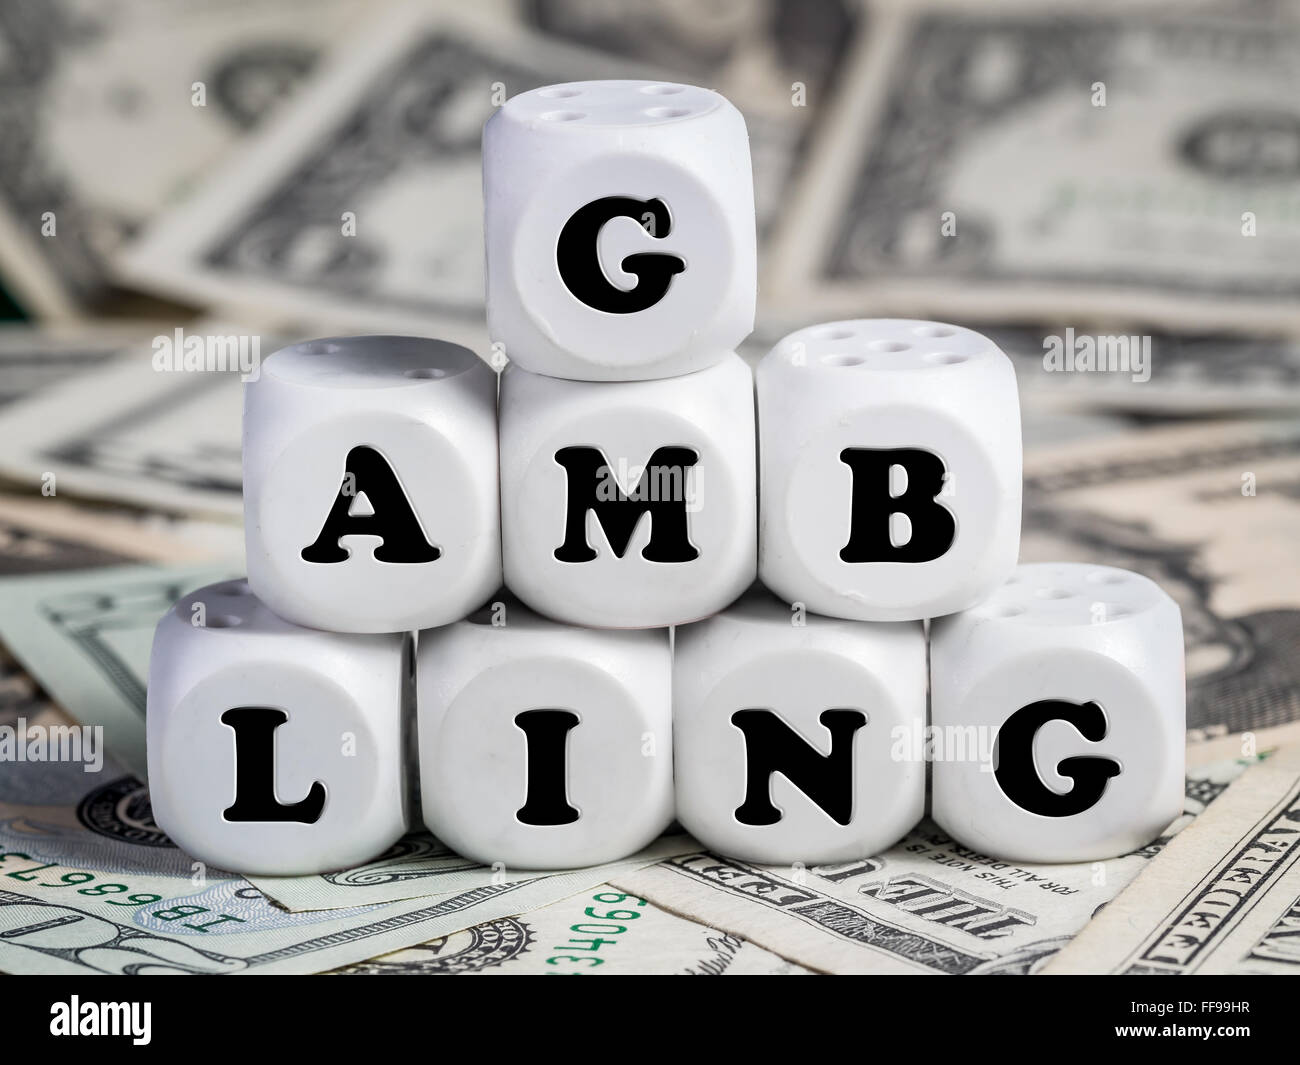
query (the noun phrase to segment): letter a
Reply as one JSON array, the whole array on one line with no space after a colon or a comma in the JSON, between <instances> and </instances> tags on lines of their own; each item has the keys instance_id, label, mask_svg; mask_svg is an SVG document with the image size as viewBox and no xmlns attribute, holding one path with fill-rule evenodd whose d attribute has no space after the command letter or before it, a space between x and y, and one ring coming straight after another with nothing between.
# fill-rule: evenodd
<instances>
[{"instance_id":1,"label":"letter a","mask_svg":"<svg viewBox=\"0 0 1300 1065\"><path fill-rule=\"evenodd\" d=\"M416 516L392 468L380 452L366 445L351 448L346 458L343 486L355 485L354 491L350 492L341 487L316 540L301 552L302 560L313 563L334 563L346 561L351 553L339 543L342 537L350 535L378 536L382 542L373 551L375 561L391 563L421 563L437 560L442 552L427 540ZM352 513L354 505L362 493L370 505L371 513Z\"/></svg>"}]
</instances>

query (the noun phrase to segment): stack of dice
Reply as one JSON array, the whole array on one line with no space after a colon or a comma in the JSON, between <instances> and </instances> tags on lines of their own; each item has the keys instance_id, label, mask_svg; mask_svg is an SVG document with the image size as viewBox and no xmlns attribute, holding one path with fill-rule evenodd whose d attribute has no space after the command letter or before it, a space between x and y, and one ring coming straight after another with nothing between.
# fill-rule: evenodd
<instances>
[{"instance_id":1,"label":"stack of dice","mask_svg":"<svg viewBox=\"0 0 1300 1065\"><path fill-rule=\"evenodd\" d=\"M500 375L467 349L431 339L358 336L311 341L276 352L246 389L243 438L248 580L209 586L182 599L157 627L147 696L150 784L156 822L195 857L244 874L307 874L353 865L382 854L416 819L466 857L516 868L565 868L612 861L641 850L676 819L706 847L742 860L812 865L860 859L896 843L925 813L927 765L932 765L932 817L957 840L985 854L1016 861L1093 861L1144 845L1181 812L1184 714L1179 608L1151 581L1124 570L1064 563L1019 566L1021 451L1016 383L1009 360L983 335L957 326L906 320L853 320L806 328L780 341L753 374L734 349L752 329L756 297L755 221L747 134L741 114L716 92L675 84L613 80L546 87L512 98L483 132L489 334L510 363Z\"/></svg>"}]
</instances>

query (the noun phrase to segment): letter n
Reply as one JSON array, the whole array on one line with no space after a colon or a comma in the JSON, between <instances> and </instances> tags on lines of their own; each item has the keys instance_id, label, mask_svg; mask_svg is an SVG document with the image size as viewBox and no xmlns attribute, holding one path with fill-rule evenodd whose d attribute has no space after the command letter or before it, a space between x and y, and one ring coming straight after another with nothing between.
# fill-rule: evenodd
<instances>
[{"instance_id":1,"label":"letter n","mask_svg":"<svg viewBox=\"0 0 1300 1065\"><path fill-rule=\"evenodd\" d=\"M745 737L746 761L746 794L742 805L734 811L737 821L749 825L771 825L781 821L782 813L771 800L770 779L774 773L781 773L838 824L847 825L852 821L854 781L853 750L856 732L867 724L866 714L850 709L829 709L822 712L818 720L831 736L830 754L823 755L769 709L751 709L738 710L730 719Z\"/></svg>"}]
</instances>

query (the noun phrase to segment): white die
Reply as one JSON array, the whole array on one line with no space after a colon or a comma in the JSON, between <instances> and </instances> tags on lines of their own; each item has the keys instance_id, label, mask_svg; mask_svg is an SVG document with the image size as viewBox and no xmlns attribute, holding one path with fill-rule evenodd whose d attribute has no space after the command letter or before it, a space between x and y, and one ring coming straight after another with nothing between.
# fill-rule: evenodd
<instances>
[{"instance_id":1,"label":"white die","mask_svg":"<svg viewBox=\"0 0 1300 1065\"><path fill-rule=\"evenodd\" d=\"M663 832L672 819L671 665L667 631L587 631L547 621L512 600L499 600L461 622L419 634L417 688L421 789L424 819L431 832L458 852L486 864L500 862L515 868L556 869L608 863L640 850Z\"/></svg>"},{"instance_id":2,"label":"white die","mask_svg":"<svg viewBox=\"0 0 1300 1065\"><path fill-rule=\"evenodd\" d=\"M347 636L297 627L279 618L253 596L243 580L207 586L181 599L158 623L152 647L147 699L149 789L155 821L181 849L212 866L249 875L307 875L347 867L370 860L395 842L407 829L402 690L410 637L397 634Z\"/></svg>"},{"instance_id":3,"label":"white die","mask_svg":"<svg viewBox=\"0 0 1300 1065\"><path fill-rule=\"evenodd\" d=\"M743 117L725 98L710 90L684 85L639 81L588 81L540 88L511 98L486 124L483 137L488 333L512 361L528 371L581 380L641 380L687 373L717 363L753 329L756 295L755 215L748 139Z\"/></svg>"},{"instance_id":4,"label":"white die","mask_svg":"<svg viewBox=\"0 0 1300 1065\"><path fill-rule=\"evenodd\" d=\"M298 624L342 632L394 632L441 624L466 616L501 584L495 374L467 348L415 337L359 336L310 341L280 350L265 361L259 378L245 385L243 449L246 553L249 582L258 596L283 617Z\"/></svg>"},{"instance_id":5,"label":"white die","mask_svg":"<svg viewBox=\"0 0 1300 1065\"><path fill-rule=\"evenodd\" d=\"M1112 858L1150 842L1182 812L1184 791L1185 693L1182 627L1178 605L1149 578L1115 568L1063 563L1021 565L993 595L973 609L934 621L931 627L932 720L937 743L950 735L980 738L981 756L936 761L932 768L932 816L952 837L983 853L1009 861L1058 863Z\"/></svg>"},{"instance_id":6,"label":"white die","mask_svg":"<svg viewBox=\"0 0 1300 1065\"><path fill-rule=\"evenodd\" d=\"M866 623L799 614L759 587L729 609L705 621L675 630L674 673L675 788L679 821L708 848L744 860L775 864L820 864L859 858L882 851L912 829L924 812L925 766L916 742L925 725L926 657L924 633L920 623Z\"/></svg>"},{"instance_id":7,"label":"white die","mask_svg":"<svg viewBox=\"0 0 1300 1065\"><path fill-rule=\"evenodd\" d=\"M760 578L779 595L822 614L864 620L912 620L945 615L971 606L1009 575L1018 555L1021 489L1021 448L1018 399L1012 363L989 339L974 331L945 324L907 320L858 320L815 326L787 335L760 363L756 371L761 462Z\"/></svg>"},{"instance_id":8,"label":"white die","mask_svg":"<svg viewBox=\"0 0 1300 1065\"><path fill-rule=\"evenodd\" d=\"M500 417L503 548L506 585L533 609L564 622L601 627L665 626L695 620L730 604L753 580L757 565L754 427L751 371L739 356L731 355L721 364L685 377L643 382L594 383L560 380L508 367L502 376Z\"/></svg>"}]
</instances>

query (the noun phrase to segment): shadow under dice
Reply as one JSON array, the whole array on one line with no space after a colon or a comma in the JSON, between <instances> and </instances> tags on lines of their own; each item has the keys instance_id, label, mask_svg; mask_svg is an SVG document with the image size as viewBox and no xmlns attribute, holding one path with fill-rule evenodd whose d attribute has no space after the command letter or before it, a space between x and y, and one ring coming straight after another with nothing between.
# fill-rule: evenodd
<instances>
[{"instance_id":1,"label":"shadow under dice","mask_svg":"<svg viewBox=\"0 0 1300 1065\"><path fill-rule=\"evenodd\" d=\"M932 773L933 818L955 839L986 854L1015 862L1073 862L1115 857L1149 843L1182 812L1184 791L1185 685L1181 617L1176 603L1148 578L1119 569L1065 563L1021 565L994 594L974 608L933 622L931 656L932 720L936 742L950 756L936 758Z\"/></svg>"},{"instance_id":2,"label":"shadow under dice","mask_svg":"<svg viewBox=\"0 0 1300 1065\"><path fill-rule=\"evenodd\" d=\"M380 854L406 831L405 769L402 748L403 688L408 642L406 635L341 635L301 628L279 618L253 596L244 581L207 586L180 600L158 624L151 653L147 713L150 794L155 821L181 849L214 867L261 875L304 875L353 866Z\"/></svg>"},{"instance_id":3,"label":"shadow under dice","mask_svg":"<svg viewBox=\"0 0 1300 1065\"><path fill-rule=\"evenodd\" d=\"M924 810L925 766L906 741L921 731L925 720L925 639L920 623L865 623L798 614L759 587L722 614L676 631L674 671L674 725L678 820L708 848L740 859L773 864L817 864L861 858L888 848L916 824Z\"/></svg>"},{"instance_id":4,"label":"shadow under dice","mask_svg":"<svg viewBox=\"0 0 1300 1065\"><path fill-rule=\"evenodd\" d=\"M315 340L283 349L265 360L260 378L245 386L243 453L247 568L251 588L279 615L298 624L342 632L394 632L441 624L466 615L497 587L501 580L495 373L466 348L430 339L380 336Z\"/></svg>"},{"instance_id":5,"label":"shadow under dice","mask_svg":"<svg viewBox=\"0 0 1300 1065\"><path fill-rule=\"evenodd\" d=\"M755 452L751 372L741 358L731 355L717 366L680 378L640 382L573 382L528 373L512 365L503 375L501 389L501 467L504 565L507 586L535 611L568 623L605 627L667 626L698 619L731 603L753 580L756 564Z\"/></svg>"},{"instance_id":6,"label":"shadow under dice","mask_svg":"<svg viewBox=\"0 0 1300 1065\"><path fill-rule=\"evenodd\" d=\"M1020 532L1021 450L1018 398L1012 364L992 342L977 332L941 323L884 319L837 322L813 327L786 336L760 363L756 372L761 461L760 576L780 596L822 614L863 620L894 621L936 617L969 607L993 589L1015 566Z\"/></svg>"},{"instance_id":7,"label":"shadow under dice","mask_svg":"<svg viewBox=\"0 0 1300 1065\"><path fill-rule=\"evenodd\" d=\"M590 381L641 380L688 373L720 362L753 328L756 293L755 218L747 132L740 112L716 92L687 85L638 81L592 81L549 86L512 97L484 126L483 149L488 324L490 336L516 365L531 372Z\"/></svg>"},{"instance_id":8,"label":"shadow under dice","mask_svg":"<svg viewBox=\"0 0 1300 1065\"><path fill-rule=\"evenodd\" d=\"M591 632L547 621L510 599L497 601L462 622L420 633L417 676L421 789L424 817L429 829L457 852L487 864L502 862L508 867L552 869L608 863L640 850L662 833L672 819L671 662L666 631Z\"/></svg>"}]
</instances>

